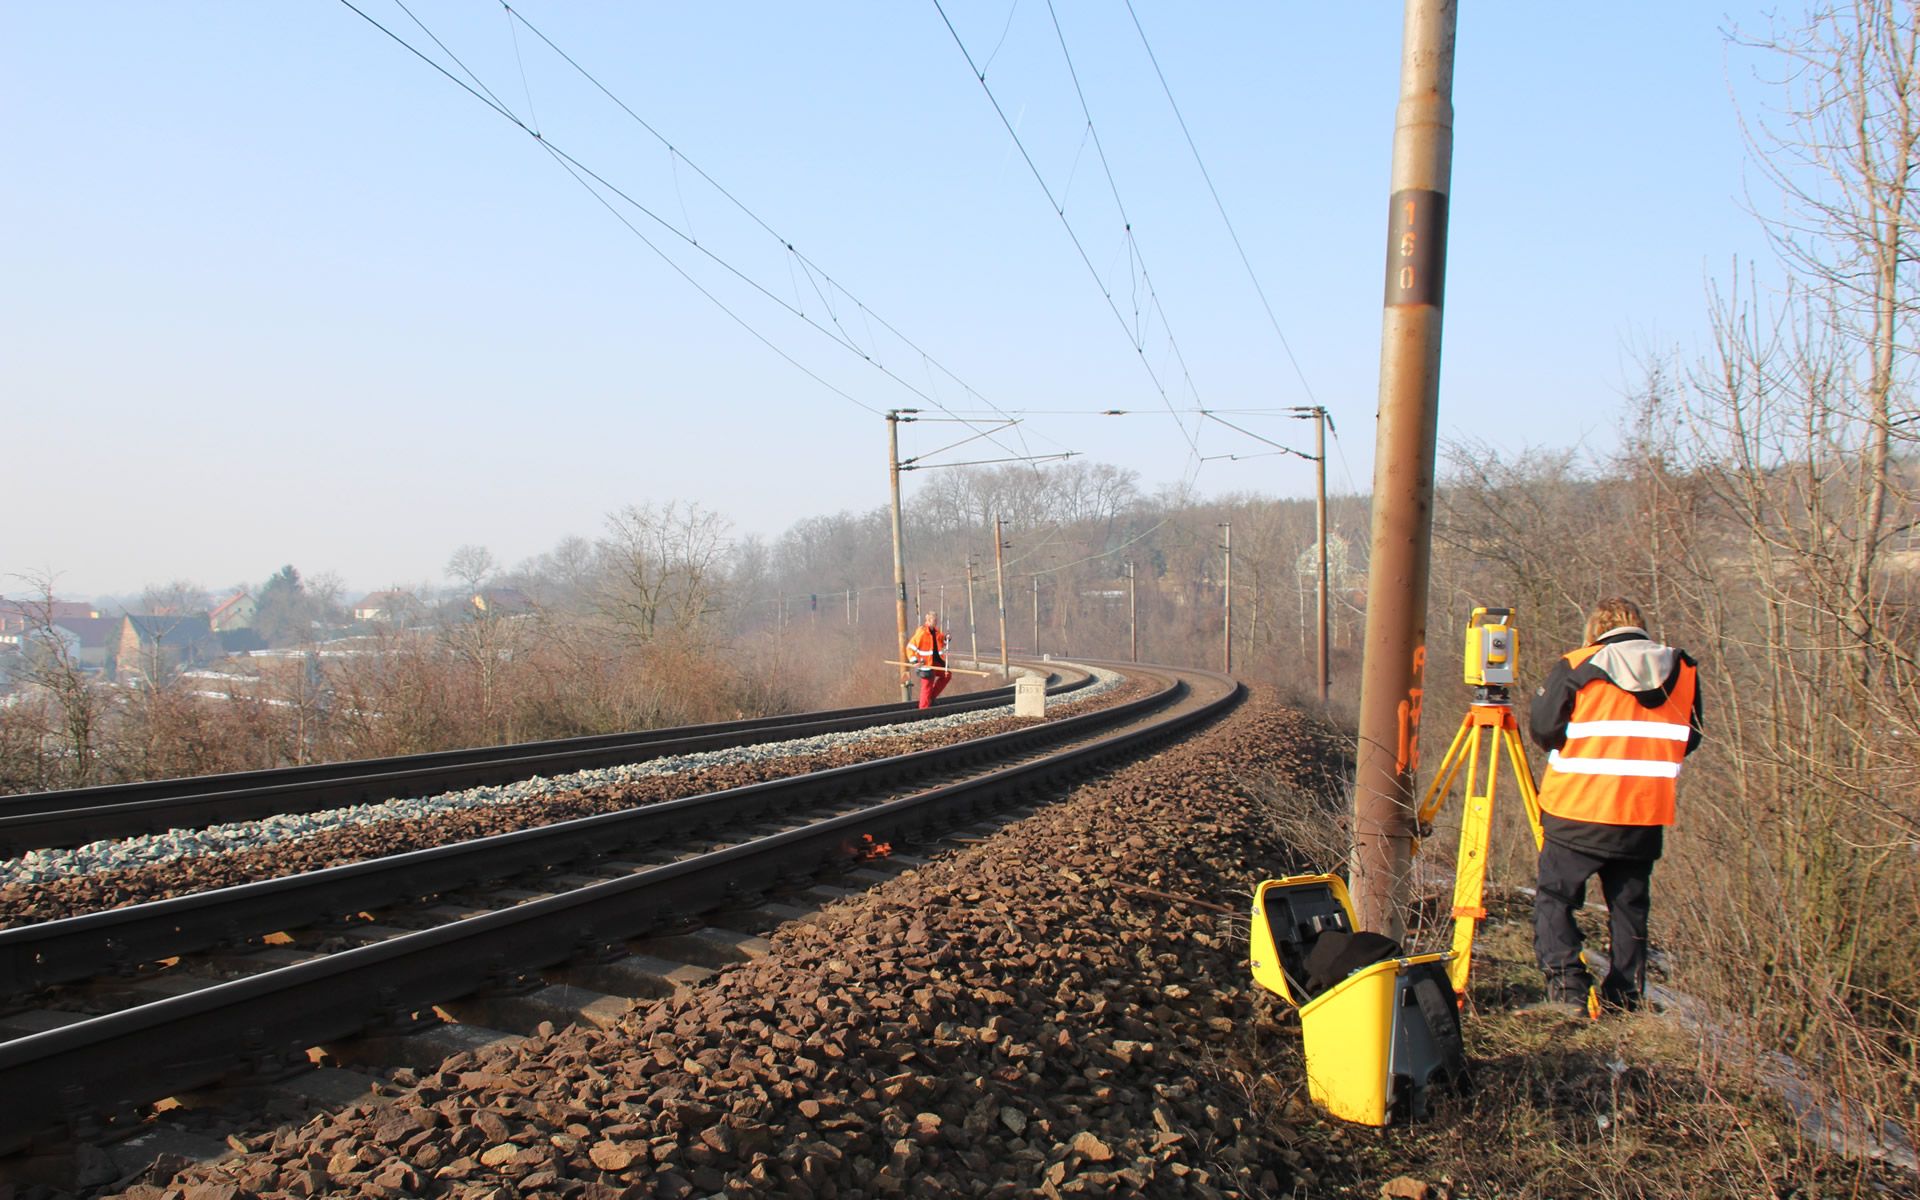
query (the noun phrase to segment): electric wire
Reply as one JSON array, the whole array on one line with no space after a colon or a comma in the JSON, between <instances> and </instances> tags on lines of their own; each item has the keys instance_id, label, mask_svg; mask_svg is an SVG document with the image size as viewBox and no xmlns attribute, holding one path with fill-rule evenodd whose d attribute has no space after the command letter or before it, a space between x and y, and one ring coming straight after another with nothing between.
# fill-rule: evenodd
<instances>
[{"instance_id":1,"label":"electric wire","mask_svg":"<svg viewBox=\"0 0 1920 1200\"><path fill-rule=\"evenodd\" d=\"M828 293L822 290L821 281L855 305L868 325L868 343L879 347L871 327L873 320L921 356L924 368L929 369L929 388L937 386L930 374L934 368L954 382L968 395L984 402L990 411L1013 428L1027 454L1014 458L1032 463L1037 477L1038 462L1074 456L1072 452L1059 455L1033 456L1018 425L1007 410L995 404L867 305L800 251L766 221L712 177L540 30L504 0L501 6L508 17L513 46L529 114L528 120L523 120L401 0L394 2L433 43L473 81L471 86L384 25L349 0L341 0L346 7L541 144L543 149L644 245L726 315L784 361L833 394L876 416L882 411L833 384L789 354L695 278L621 212L600 189L614 195L786 311L835 342L935 408L965 422L963 411L950 408L931 392L912 384L860 345L842 321ZM527 27L537 38L651 135L662 143L675 163L683 162L766 233L776 239L806 277L809 286L839 333L833 332L808 315L798 304L790 304L703 245L691 233L691 219L686 214L684 195L679 200L688 229L680 229L565 150L553 144L537 127L533 102L516 34L511 27L516 22ZM1164 327L1166 318L1132 236L1131 225L1089 111L1057 17L1049 0L1049 9L1087 124L1089 137L1103 166L1115 204L1122 216L1130 262L1139 264L1139 271L1129 273L1135 288L1135 307L1138 312L1138 287L1144 281L1151 306L1144 316L1148 321L1157 310ZM1141 328L1131 336L1158 393L1191 447L1189 482L1206 459L1200 455L1197 437L1185 428L1153 366L1144 360L1145 329ZM987 84L982 71L975 74L1050 201L1054 197ZM1170 352L1178 361L1190 390L1193 386L1191 375L1169 328L1167 335ZM1089 269L1093 267L1070 224L1066 223L1063 206L1056 202L1055 209ZM942 8L939 12L971 68L974 62ZM1102 289L1117 318L1126 326L1110 291L1103 284ZM998 428L979 432L1012 455L1012 449L991 438ZM1205 417L1214 412L1258 412L1262 410L1201 410L1191 410ZM1260 440L1265 440L1225 421L1218 422ZM1040 412L1079 415L1072 410L1035 410ZM1122 415L1124 410L1105 410L1097 415ZM678 195L677 165L674 176ZM1288 453L1299 453L1282 447Z\"/></svg>"},{"instance_id":2,"label":"electric wire","mask_svg":"<svg viewBox=\"0 0 1920 1200\"><path fill-rule=\"evenodd\" d=\"M1129 15L1200 172L1255 291L1298 379L1309 400L1317 404L1313 390L1282 328L1209 172L1145 32L1131 0L1124 0Z\"/></svg>"},{"instance_id":3,"label":"electric wire","mask_svg":"<svg viewBox=\"0 0 1920 1200\"><path fill-rule=\"evenodd\" d=\"M845 399L875 416L883 415L882 411L860 400L819 375L773 342L732 309L662 250L596 189L582 173L542 140L541 144L561 167L565 170L617 220L673 270L749 334L778 356L827 390Z\"/></svg>"},{"instance_id":4,"label":"electric wire","mask_svg":"<svg viewBox=\"0 0 1920 1200\"><path fill-rule=\"evenodd\" d=\"M499 115L529 135L584 186L589 179L634 208L761 295L865 361L916 396L937 408L943 407L936 398L912 384L853 342L849 334L835 334L796 306L789 303L698 242L638 200L544 136L506 106L401 0L394 2L454 62L475 81L472 86L350 1L340 0L344 6ZM588 190L643 243L726 314L783 359L834 393L875 416L883 411L857 399L798 362L702 285L627 219L599 191L589 186ZM968 392L991 406L991 402L969 387ZM529 24L528 28L547 41ZM1000 446L1011 454L1012 447ZM506 11L518 17L509 6Z\"/></svg>"},{"instance_id":5,"label":"electric wire","mask_svg":"<svg viewBox=\"0 0 1920 1200\"><path fill-rule=\"evenodd\" d=\"M1045 570L1037 570L1029 573L1034 574L1048 575L1082 564L1111 556L1139 542L1169 523L1173 518L1169 516L1163 518L1152 526L1127 539L1110 549L1086 556L1075 561L1056 565Z\"/></svg>"},{"instance_id":6,"label":"electric wire","mask_svg":"<svg viewBox=\"0 0 1920 1200\"><path fill-rule=\"evenodd\" d=\"M1054 194L1011 121L939 0L931 1L993 108L1068 235L1081 260L1092 275L1110 309L1136 350L1136 354L1196 459L1200 453L1195 438L1175 411L1165 386L1145 354L1144 345L1136 340L1109 287L1104 283L1083 242L1065 215L1063 206Z\"/></svg>"},{"instance_id":7,"label":"electric wire","mask_svg":"<svg viewBox=\"0 0 1920 1200\"><path fill-rule=\"evenodd\" d=\"M1236 432L1272 447L1277 451L1310 461L1315 460L1313 456L1260 435L1224 419L1211 410L1203 410L1202 415Z\"/></svg>"},{"instance_id":8,"label":"electric wire","mask_svg":"<svg viewBox=\"0 0 1920 1200\"><path fill-rule=\"evenodd\" d=\"M1109 186L1109 190L1121 219L1131 266L1138 265L1137 274L1130 270L1130 278L1135 290L1133 301L1137 312L1139 308L1138 288L1144 285L1151 306L1147 314L1158 311L1171 354L1179 364L1181 374L1190 394L1197 395L1192 376L1153 283L1110 163L1105 151L1053 1L1047 0L1048 13L1084 119L1088 135ZM1139 340L1144 341L1144 328Z\"/></svg>"},{"instance_id":9,"label":"electric wire","mask_svg":"<svg viewBox=\"0 0 1920 1200\"><path fill-rule=\"evenodd\" d=\"M766 234L775 240L808 277L808 282L836 325L845 330L829 299L820 292L819 279L848 299L867 321L874 321L962 389L965 393L998 413L1000 407L865 303L802 251L780 231L711 175L581 64L510 4L501 0L502 6L513 20L526 28L578 74L671 153L675 161L683 163ZM1023 450L1027 450L1023 431L1015 431ZM923 393L915 392L944 411L945 407ZM848 333L847 344L858 352ZM869 330L869 342L877 343Z\"/></svg>"},{"instance_id":10,"label":"electric wire","mask_svg":"<svg viewBox=\"0 0 1920 1200\"><path fill-rule=\"evenodd\" d=\"M589 176L618 192L572 160L514 114L401 0L394 1L432 41L474 81L472 86L451 73L446 68L348 0L341 0L342 4L473 97L526 132L644 244L729 317L774 353L838 396L877 416L883 413L821 377L778 346L692 276L611 204L584 176ZM628 200L644 212L645 207Z\"/></svg>"},{"instance_id":11,"label":"electric wire","mask_svg":"<svg viewBox=\"0 0 1920 1200\"><path fill-rule=\"evenodd\" d=\"M532 99L525 67L512 17L512 12L510 8L506 10L508 29L527 104L529 120L535 133L539 133L539 124L535 107Z\"/></svg>"},{"instance_id":12,"label":"electric wire","mask_svg":"<svg viewBox=\"0 0 1920 1200\"><path fill-rule=\"evenodd\" d=\"M1069 409L1053 410L1018 409L1004 411L1010 416L1055 415L1082 416L1117 416L1140 415L1139 410L1110 409L1098 410ZM1212 408L1183 410L1199 415L1210 413L1219 413L1231 415L1277 416L1288 415L1291 410L1287 407L1265 408ZM984 410L951 410L955 416L985 416ZM997 414L1000 410L992 410Z\"/></svg>"}]
</instances>

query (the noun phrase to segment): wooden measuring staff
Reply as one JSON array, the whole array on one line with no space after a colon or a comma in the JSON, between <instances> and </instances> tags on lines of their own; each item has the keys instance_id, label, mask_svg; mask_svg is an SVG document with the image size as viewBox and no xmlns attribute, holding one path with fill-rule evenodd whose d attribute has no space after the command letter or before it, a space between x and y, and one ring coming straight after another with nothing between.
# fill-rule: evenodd
<instances>
[{"instance_id":1,"label":"wooden measuring staff","mask_svg":"<svg viewBox=\"0 0 1920 1200\"><path fill-rule=\"evenodd\" d=\"M961 674L977 676L993 676L999 674L995 672L962 669L949 666L932 668L954 674ZM882 660L884 665L896 665L908 667L918 667L925 664L905 662L898 660Z\"/></svg>"}]
</instances>

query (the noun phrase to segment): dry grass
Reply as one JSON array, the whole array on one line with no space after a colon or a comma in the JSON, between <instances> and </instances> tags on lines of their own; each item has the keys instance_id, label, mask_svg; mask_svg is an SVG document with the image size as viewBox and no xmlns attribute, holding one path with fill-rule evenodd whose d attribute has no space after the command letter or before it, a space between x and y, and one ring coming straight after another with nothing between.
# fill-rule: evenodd
<instances>
[{"instance_id":1,"label":"dry grass","mask_svg":"<svg viewBox=\"0 0 1920 1200\"><path fill-rule=\"evenodd\" d=\"M1610 1016L1594 1023L1520 1011L1544 993L1532 956L1530 899L1513 888L1493 889L1476 947L1474 976L1463 1024L1473 1082L1466 1094L1441 1097L1426 1121L1385 1130L1359 1128L1326 1117L1308 1104L1298 1016L1276 997L1268 997L1239 1049L1242 1071L1260 1081L1257 1102L1292 1145L1289 1161L1301 1181L1296 1196L1381 1196L1383 1185L1404 1175L1432 1185L1434 1199L1599 1197L1778 1198L1920 1196L1920 1181L1913 1173L1837 1155L1805 1129L1757 1068L1762 1061L1716 1027L1689 1026L1661 1012ZM1293 870L1336 870L1345 858L1344 792L1275 788L1269 794L1269 812L1299 851ZM1415 917L1420 945L1444 942L1449 893L1430 885ZM1604 910L1592 905L1581 915L1590 943L1604 945Z\"/></svg>"}]
</instances>

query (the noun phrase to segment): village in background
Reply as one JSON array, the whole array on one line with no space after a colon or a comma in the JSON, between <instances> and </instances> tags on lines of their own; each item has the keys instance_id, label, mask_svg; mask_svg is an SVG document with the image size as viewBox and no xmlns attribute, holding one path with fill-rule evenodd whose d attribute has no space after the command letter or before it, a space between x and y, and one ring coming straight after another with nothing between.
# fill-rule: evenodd
<instances>
[{"instance_id":1,"label":"village in background","mask_svg":"<svg viewBox=\"0 0 1920 1200\"><path fill-rule=\"evenodd\" d=\"M631 505L606 516L599 537L566 537L547 552L507 567L481 546L462 546L421 573L433 581L349 592L336 577L283 566L261 583L210 590L193 581L151 586L138 595L83 600L61 593L57 577L11 575L0 606L0 793L414 753L899 699L890 531L885 509L806 518L773 540L735 534L725 515L673 503ZM1149 496L1131 472L1091 463L1050 467L963 468L937 475L911 498L906 526L910 623L937 609L959 654L997 662L1002 648L992 540L995 516L1003 522L1007 644L1011 653L1125 658L1222 666L1231 570L1235 669L1310 691L1319 610L1315 503L1246 496L1204 502L1176 489ZM1329 631L1339 684L1353 684L1364 606L1365 501L1339 496L1329 504Z\"/></svg>"}]
</instances>

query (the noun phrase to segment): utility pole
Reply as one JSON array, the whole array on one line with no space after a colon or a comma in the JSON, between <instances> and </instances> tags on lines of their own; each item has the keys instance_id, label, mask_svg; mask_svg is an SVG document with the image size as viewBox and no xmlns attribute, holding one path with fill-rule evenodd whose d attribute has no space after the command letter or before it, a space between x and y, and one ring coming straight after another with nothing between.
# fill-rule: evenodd
<instances>
[{"instance_id":1,"label":"utility pole","mask_svg":"<svg viewBox=\"0 0 1920 1200\"><path fill-rule=\"evenodd\" d=\"M998 607L1001 675L1004 680L1009 674L1006 622L1006 596L1004 572L1003 551L1006 544L1002 535L1002 519L996 512L994 522L996 580L996 595Z\"/></svg>"},{"instance_id":2,"label":"utility pole","mask_svg":"<svg viewBox=\"0 0 1920 1200\"><path fill-rule=\"evenodd\" d=\"M1315 420L1316 520L1318 591L1318 692L1320 703L1324 706L1329 702L1330 670L1329 647L1329 579L1327 530L1325 429L1331 422L1325 406L1297 407L1292 410L1298 419L1311 419Z\"/></svg>"},{"instance_id":3,"label":"utility pole","mask_svg":"<svg viewBox=\"0 0 1920 1200\"><path fill-rule=\"evenodd\" d=\"M1136 568L1133 560L1127 560L1126 564L1129 587L1130 662L1138 663L1137 611L1136 596Z\"/></svg>"},{"instance_id":4,"label":"utility pole","mask_svg":"<svg viewBox=\"0 0 1920 1200\"><path fill-rule=\"evenodd\" d=\"M1453 116L1451 103L1457 0L1406 0L1400 96L1393 144L1368 592L1355 785L1352 890L1361 927L1403 941L1410 882L1425 656L1425 612L1429 584L1433 482Z\"/></svg>"},{"instance_id":5,"label":"utility pole","mask_svg":"<svg viewBox=\"0 0 1920 1200\"><path fill-rule=\"evenodd\" d=\"M1032 604L1033 632L1030 652L1036 657L1040 655L1038 638L1039 626L1038 597L1038 576L1037 572L1031 576L1032 592Z\"/></svg>"},{"instance_id":6,"label":"utility pole","mask_svg":"<svg viewBox=\"0 0 1920 1200\"><path fill-rule=\"evenodd\" d=\"M904 544L900 490L900 469L898 447L898 424L903 420L912 420L911 414L918 410L888 410L886 417L888 424L888 457L889 467L894 581L896 594L897 656L902 662L906 661L907 623L907 595L904 560ZM900 684L903 702L912 701L911 683L905 666L900 668Z\"/></svg>"},{"instance_id":7,"label":"utility pole","mask_svg":"<svg viewBox=\"0 0 1920 1200\"><path fill-rule=\"evenodd\" d=\"M977 669L979 661L974 597L973 564L970 552L965 563L967 586L969 632L971 647L971 656L974 665Z\"/></svg>"},{"instance_id":8,"label":"utility pole","mask_svg":"<svg viewBox=\"0 0 1920 1200\"><path fill-rule=\"evenodd\" d=\"M1231 523L1219 523L1224 532L1224 541L1222 545L1224 563L1223 584L1224 601L1223 618L1223 671L1230 674L1232 670L1232 592L1231 569L1232 562L1231 541Z\"/></svg>"},{"instance_id":9,"label":"utility pole","mask_svg":"<svg viewBox=\"0 0 1920 1200\"><path fill-rule=\"evenodd\" d=\"M1247 653L1251 654L1259 648L1258 638L1260 607L1260 576L1256 567L1252 581L1250 610L1245 637L1248 643Z\"/></svg>"}]
</instances>

